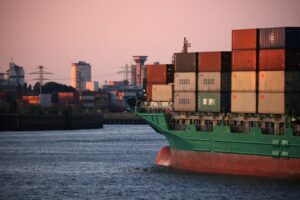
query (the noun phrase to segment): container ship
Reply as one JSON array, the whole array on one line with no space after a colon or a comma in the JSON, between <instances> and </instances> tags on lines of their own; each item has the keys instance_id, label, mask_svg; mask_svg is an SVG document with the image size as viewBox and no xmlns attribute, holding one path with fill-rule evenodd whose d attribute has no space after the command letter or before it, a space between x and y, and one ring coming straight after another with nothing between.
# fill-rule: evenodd
<instances>
[{"instance_id":1,"label":"container ship","mask_svg":"<svg viewBox=\"0 0 300 200\"><path fill-rule=\"evenodd\" d=\"M244 29L232 31L232 51L204 52L188 52L188 43L185 38L182 52L174 54L172 64L159 64L147 65L147 74L146 99L135 111L138 116L142 118L156 131L164 135L168 141L169 145L162 148L158 154L156 160L157 165L195 172L213 173L270 177L286 179L300 179L300 27L280 27L278 28Z\"/></svg>"}]
</instances>

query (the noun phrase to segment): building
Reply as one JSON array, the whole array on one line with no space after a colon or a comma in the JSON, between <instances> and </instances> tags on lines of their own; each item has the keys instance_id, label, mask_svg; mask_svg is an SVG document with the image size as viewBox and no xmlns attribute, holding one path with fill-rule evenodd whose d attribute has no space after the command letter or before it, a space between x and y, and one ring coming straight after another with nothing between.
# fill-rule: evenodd
<instances>
[{"instance_id":1,"label":"building","mask_svg":"<svg viewBox=\"0 0 300 200\"><path fill-rule=\"evenodd\" d=\"M99 91L95 93L95 104L96 108L103 109L108 108L110 106L111 100L111 96L109 92L103 91Z\"/></svg>"},{"instance_id":2,"label":"building","mask_svg":"<svg viewBox=\"0 0 300 200\"><path fill-rule=\"evenodd\" d=\"M69 92L58 92L58 103L62 105L74 105L79 103L79 97L77 93Z\"/></svg>"},{"instance_id":3,"label":"building","mask_svg":"<svg viewBox=\"0 0 300 200\"><path fill-rule=\"evenodd\" d=\"M136 65L131 65L131 75L130 84L134 86L136 85Z\"/></svg>"},{"instance_id":4,"label":"building","mask_svg":"<svg viewBox=\"0 0 300 200\"><path fill-rule=\"evenodd\" d=\"M1 82L3 85L18 86L23 86L24 84L24 71L23 67L17 65L13 62L10 62L9 67L6 74L5 73L1 73L0 78Z\"/></svg>"},{"instance_id":5,"label":"building","mask_svg":"<svg viewBox=\"0 0 300 200\"><path fill-rule=\"evenodd\" d=\"M94 92L86 91L82 92L81 92L79 97L80 103L82 106L86 107L91 108L95 106L95 99Z\"/></svg>"},{"instance_id":6,"label":"building","mask_svg":"<svg viewBox=\"0 0 300 200\"><path fill-rule=\"evenodd\" d=\"M7 85L8 79L7 74L5 73L0 73L0 86L3 85Z\"/></svg>"},{"instance_id":7,"label":"building","mask_svg":"<svg viewBox=\"0 0 300 200\"><path fill-rule=\"evenodd\" d=\"M72 76L71 85L78 91L86 91L86 82L90 82L91 80L91 66L90 64L83 61L79 61L78 63L72 63Z\"/></svg>"},{"instance_id":8,"label":"building","mask_svg":"<svg viewBox=\"0 0 300 200\"><path fill-rule=\"evenodd\" d=\"M86 82L86 90L89 91L98 91L99 89L99 83L94 81L88 81L90 82Z\"/></svg>"},{"instance_id":9,"label":"building","mask_svg":"<svg viewBox=\"0 0 300 200\"><path fill-rule=\"evenodd\" d=\"M144 64L147 59L147 56L133 56L134 61L136 62L135 69L135 85L139 87L143 87L143 82L145 78L146 80L146 69L145 64Z\"/></svg>"}]
</instances>

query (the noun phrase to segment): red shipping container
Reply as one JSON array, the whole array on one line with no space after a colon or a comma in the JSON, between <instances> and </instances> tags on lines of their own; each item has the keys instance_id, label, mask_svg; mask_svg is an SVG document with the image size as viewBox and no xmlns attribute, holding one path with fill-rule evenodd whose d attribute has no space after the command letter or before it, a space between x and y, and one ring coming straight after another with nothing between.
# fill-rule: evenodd
<instances>
[{"instance_id":1,"label":"red shipping container","mask_svg":"<svg viewBox=\"0 0 300 200\"><path fill-rule=\"evenodd\" d=\"M257 55L256 57L257 51L255 50L234 50L232 53L232 71L255 71L257 66L257 60L256 62L257 57Z\"/></svg>"},{"instance_id":2,"label":"red shipping container","mask_svg":"<svg viewBox=\"0 0 300 200\"><path fill-rule=\"evenodd\" d=\"M198 55L198 72L223 72L230 71L231 67L231 52L219 51L217 52L200 52Z\"/></svg>"},{"instance_id":3,"label":"red shipping container","mask_svg":"<svg viewBox=\"0 0 300 200\"><path fill-rule=\"evenodd\" d=\"M259 70L273 70L271 71L280 70L285 70L285 53L286 53L285 49L274 49L272 50L260 50L259 53Z\"/></svg>"},{"instance_id":4,"label":"red shipping container","mask_svg":"<svg viewBox=\"0 0 300 200\"><path fill-rule=\"evenodd\" d=\"M198 56L199 57L198 66L198 72L220 72L221 70L221 52L200 52Z\"/></svg>"},{"instance_id":5,"label":"red shipping container","mask_svg":"<svg viewBox=\"0 0 300 200\"><path fill-rule=\"evenodd\" d=\"M258 29L245 29L241 30L233 30L232 33L232 49L237 49L235 50L242 49L257 49L258 45Z\"/></svg>"},{"instance_id":6,"label":"red shipping container","mask_svg":"<svg viewBox=\"0 0 300 200\"><path fill-rule=\"evenodd\" d=\"M167 79L167 65L161 64L154 64L152 65L146 65L147 71L147 82L156 83L166 83Z\"/></svg>"},{"instance_id":7,"label":"red shipping container","mask_svg":"<svg viewBox=\"0 0 300 200\"><path fill-rule=\"evenodd\" d=\"M299 71L300 67L300 50L295 49L289 50L291 49L270 49L268 50L260 50L259 53L259 69L265 71L283 70L288 71Z\"/></svg>"}]
</instances>

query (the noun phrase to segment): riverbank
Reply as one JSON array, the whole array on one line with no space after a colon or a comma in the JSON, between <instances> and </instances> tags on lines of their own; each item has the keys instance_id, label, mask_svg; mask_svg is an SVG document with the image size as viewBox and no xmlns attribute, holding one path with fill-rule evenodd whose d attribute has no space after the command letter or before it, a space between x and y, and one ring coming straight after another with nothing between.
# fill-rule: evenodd
<instances>
[{"instance_id":1,"label":"riverbank","mask_svg":"<svg viewBox=\"0 0 300 200\"><path fill-rule=\"evenodd\" d=\"M146 122L142 119L133 114L134 113L128 112L115 112L117 113L111 112L106 112L108 113L104 113L104 119L103 123L106 124L146 124Z\"/></svg>"},{"instance_id":2,"label":"riverbank","mask_svg":"<svg viewBox=\"0 0 300 200\"><path fill-rule=\"evenodd\" d=\"M40 114L0 114L0 131L23 131L44 130L63 130L84 129L88 129L103 128L103 114L97 114Z\"/></svg>"}]
</instances>

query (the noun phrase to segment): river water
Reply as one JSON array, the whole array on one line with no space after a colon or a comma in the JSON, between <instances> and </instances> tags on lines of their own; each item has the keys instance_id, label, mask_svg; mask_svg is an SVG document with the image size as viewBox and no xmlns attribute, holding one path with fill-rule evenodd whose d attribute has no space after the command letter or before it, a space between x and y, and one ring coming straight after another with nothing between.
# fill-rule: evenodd
<instances>
[{"instance_id":1,"label":"river water","mask_svg":"<svg viewBox=\"0 0 300 200\"><path fill-rule=\"evenodd\" d=\"M11 132L0 132L0 199L104 199L211 199L215 200L222 199L267 199L274 200L291 199L296 200L300 199L300 182L275 180L271 179L222 175L202 174L195 174L158 167L155 164L155 158L157 153L162 146L167 145L165 138L161 135L156 133L148 125L105 125L103 129L62 131Z\"/></svg>"}]
</instances>

